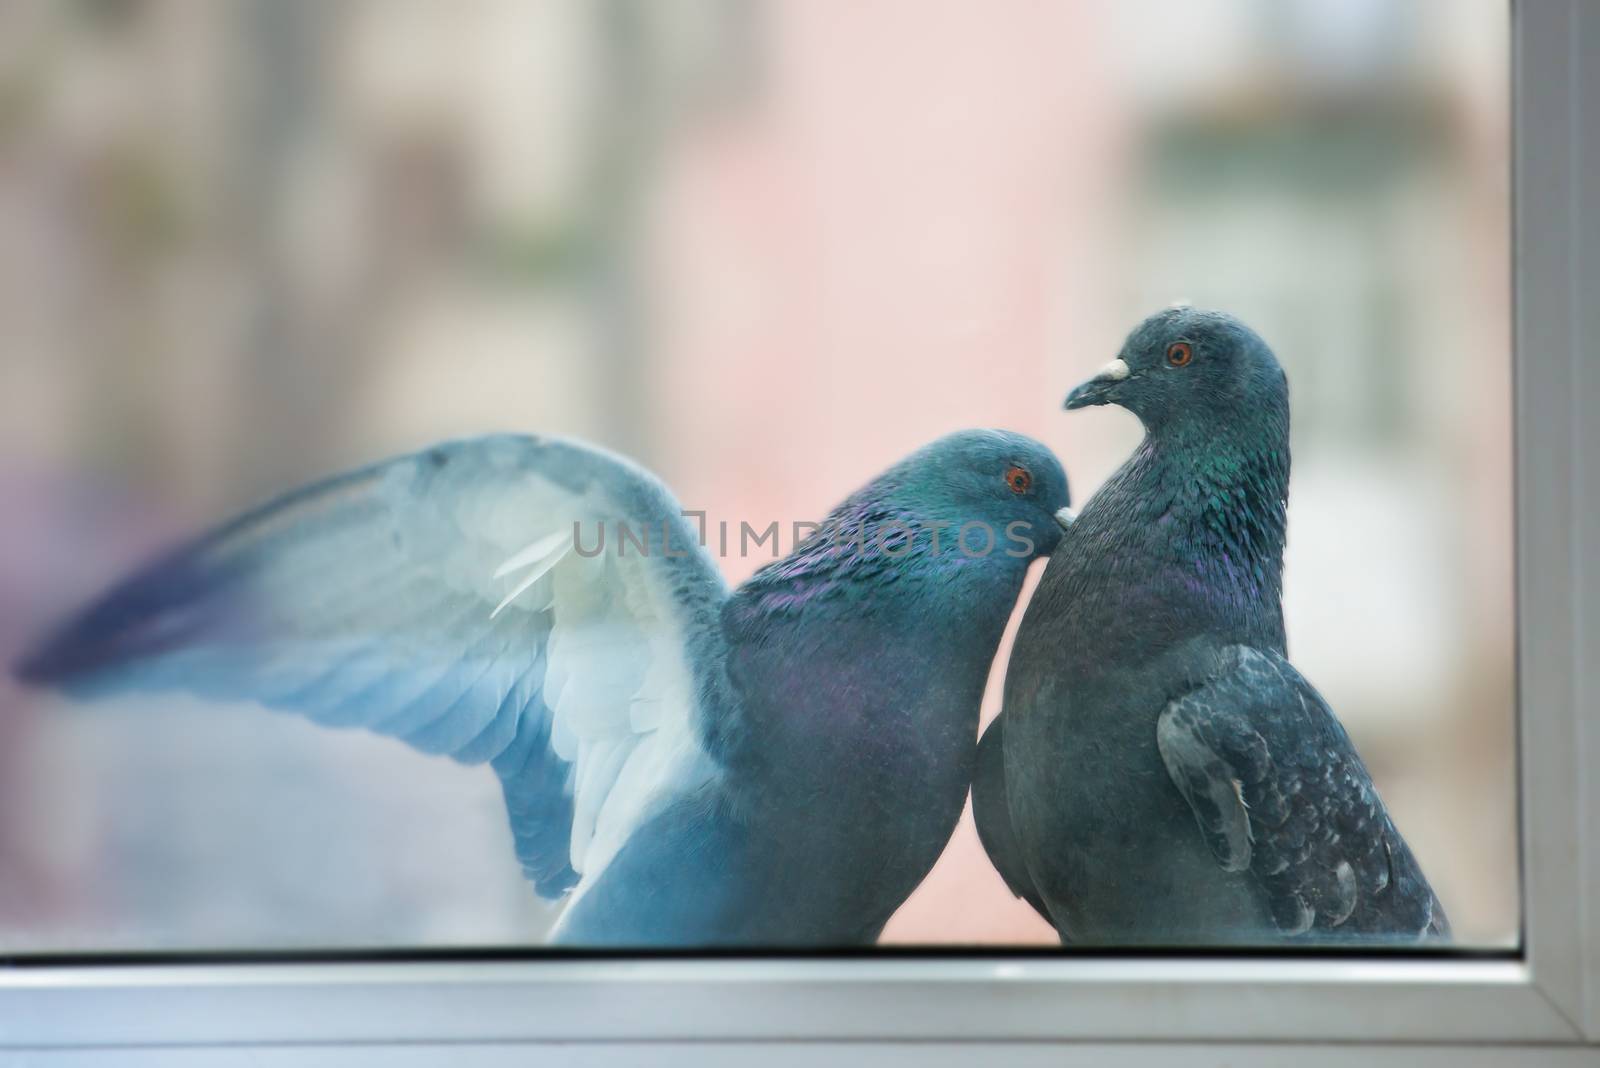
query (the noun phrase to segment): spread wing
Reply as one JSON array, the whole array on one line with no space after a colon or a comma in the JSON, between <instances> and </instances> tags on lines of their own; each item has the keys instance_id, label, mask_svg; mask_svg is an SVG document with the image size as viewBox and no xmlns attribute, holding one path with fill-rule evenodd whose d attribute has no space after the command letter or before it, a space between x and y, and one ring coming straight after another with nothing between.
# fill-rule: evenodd
<instances>
[{"instance_id":1,"label":"spread wing","mask_svg":"<svg viewBox=\"0 0 1600 1068\"><path fill-rule=\"evenodd\" d=\"M1003 757L1003 737L1005 717L1003 713L993 721L980 740L972 789L974 819L980 840L993 865L1013 895L1026 901L1048 922L1053 922L1025 866L1012 822L1007 798Z\"/></svg>"},{"instance_id":2,"label":"spread wing","mask_svg":"<svg viewBox=\"0 0 1600 1068\"><path fill-rule=\"evenodd\" d=\"M1224 870L1252 872L1280 929L1288 935L1310 934L1318 938L1427 938L1448 936L1448 923L1438 900L1388 814L1348 736L1321 697L1280 654L1233 645L1223 652L1223 669L1198 688L1169 704L1157 721L1157 743L1167 771L1193 811L1201 833Z\"/></svg>"},{"instance_id":3,"label":"spread wing","mask_svg":"<svg viewBox=\"0 0 1600 1068\"><path fill-rule=\"evenodd\" d=\"M287 495L187 545L122 584L70 622L19 666L21 677L87 696L136 691L186 692L217 700L250 700L334 727L362 727L468 764L489 762L502 782L520 861L539 893L556 897L597 874L635 827L658 805L709 776L695 715L694 658L715 654L715 616L726 587L669 493L651 475L623 460L569 441L507 435L448 443L324 481ZM598 537L618 538L617 522L627 524L633 540L595 550Z\"/></svg>"}]
</instances>

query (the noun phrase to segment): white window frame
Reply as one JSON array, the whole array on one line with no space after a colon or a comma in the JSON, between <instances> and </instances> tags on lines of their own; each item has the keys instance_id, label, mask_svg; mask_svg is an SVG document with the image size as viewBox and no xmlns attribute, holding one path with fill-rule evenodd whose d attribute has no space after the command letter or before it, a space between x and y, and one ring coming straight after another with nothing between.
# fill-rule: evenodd
<instances>
[{"instance_id":1,"label":"white window frame","mask_svg":"<svg viewBox=\"0 0 1600 1068\"><path fill-rule=\"evenodd\" d=\"M1597 1054L1572 1047L1600 1040L1600 646L1600 418L1600 372L1600 73L1600 1L1523 0L1513 5L1516 534L1520 772L1525 950L1522 959L978 956L778 959L561 959L400 963L185 964L0 968L0 1049L26 1048L47 1063L140 1063L160 1046L155 1063L228 1063L194 1046L271 1051L272 1064L328 1044L349 1051L370 1043L417 1056L433 1043L450 1043L456 1063L521 1063L527 1043L667 1042L682 1056L693 1042L718 1043L693 1055L696 1063L746 1063L734 1042L854 1042L886 1062L936 1063L926 1042L1004 1042L1016 1055L1037 1049L1018 1042L1072 1043L1045 1049L1089 1056L1100 1042L1195 1043L1245 1064L1277 1047L1248 1044L1326 1041L1394 1046L1412 1064L1420 1043L1527 1045L1567 1064ZM655 1047L630 1045L635 1061Z\"/></svg>"}]
</instances>

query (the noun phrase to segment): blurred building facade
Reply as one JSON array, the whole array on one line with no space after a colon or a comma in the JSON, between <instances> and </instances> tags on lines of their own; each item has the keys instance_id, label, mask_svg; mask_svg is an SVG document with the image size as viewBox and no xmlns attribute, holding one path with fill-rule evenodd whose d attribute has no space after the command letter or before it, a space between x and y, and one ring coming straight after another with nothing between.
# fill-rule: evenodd
<instances>
[{"instance_id":1,"label":"blurred building facade","mask_svg":"<svg viewBox=\"0 0 1600 1068\"><path fill-rule=\"evenodd\" d=\"M1009 425L1056 446L1082 500L1138 440L1125 412L1060 413L1060 400L1149 310L1181 298L1238 312L1273 344L1290 374L1295 422L1287 601L1292 655L1341 713L1466 940L1504 944L1518 929L1513 763L1507 10L1488 0L1220 0L1042 5L805 4L795 0L359 2L288 0L26 0L0 8L0 580L0 655L159 543L282 487L442 437L506 428L575 434L636 455L712 519L809 520L902 452L960 425ZM69 708L0 683L0 948L529 942L551 921L517 873L493 776L284 717L177 701L122 709ZM968 825L887 933L895 941L1038 941L1049 934L998 882ZM737 580L762 561L731 558L723 566Z\"/></svg>"}]
</instances>

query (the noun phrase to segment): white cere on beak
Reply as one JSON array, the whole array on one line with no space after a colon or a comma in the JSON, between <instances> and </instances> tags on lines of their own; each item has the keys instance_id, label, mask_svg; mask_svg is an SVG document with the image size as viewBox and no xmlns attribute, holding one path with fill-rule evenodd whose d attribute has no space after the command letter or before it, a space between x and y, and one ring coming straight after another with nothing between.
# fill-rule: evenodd
<instances>
[{"instance_id":1,"label":"white cere on beak","mask_svg":"<svg viewBox=\"0 0 1600 1068\"><path fill-rule=\"evenodd\" d=\"M1130 370L1126 362L1122 358L1117 358L1104 365L1094 377L1098 379L1104 379L1114 381L1119 381L1127 378L1130 374Z\"/></svg>"},{"instance_id":2,"label":"white cere on beak","mask_svg":"<svg viewBox=\"0 0 1600 1068\"><path fill-rule=\"evenodd\" d=\"M1064 507L1054 512L1054 517L1058 523L1063 529L1067 529L1075 520L1076 516L1072 509L1068 507Z\"/></svg>"}]
</instances>

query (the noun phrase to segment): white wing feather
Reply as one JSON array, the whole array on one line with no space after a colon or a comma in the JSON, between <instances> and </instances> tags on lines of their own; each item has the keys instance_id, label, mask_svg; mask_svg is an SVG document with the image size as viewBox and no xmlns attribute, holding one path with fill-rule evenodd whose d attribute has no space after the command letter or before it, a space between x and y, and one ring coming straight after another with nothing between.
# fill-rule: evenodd
<instances>
[{"instance_id":1,"label":"white wing feather","mask_svg":"<svg viewBox=\"0 0 1600 1068\"><path fill-rule=\"evenodd\" d=\"M468 762L494 761L515 820L558 810L570 799L571 828L516 828L529 875L552 872L548 830L569 838L567 863L590 885L632 832L662 804L701 787L714 770L701 745L687 629L691 617L726 596L723 581L706 553L620 555L615 545L595 556L575 551L574 537L622 522L657 532L674 523L673 546L693 546L695 538L670 494L648 473L598 450L561 440L503 436L447 444L299 490L197 541L125 583L67 627L23 666L28 676L93 695L133 689L187 690L220 699L249 699L333 726L362 726Z\"/></svg>"}]
</instances>

